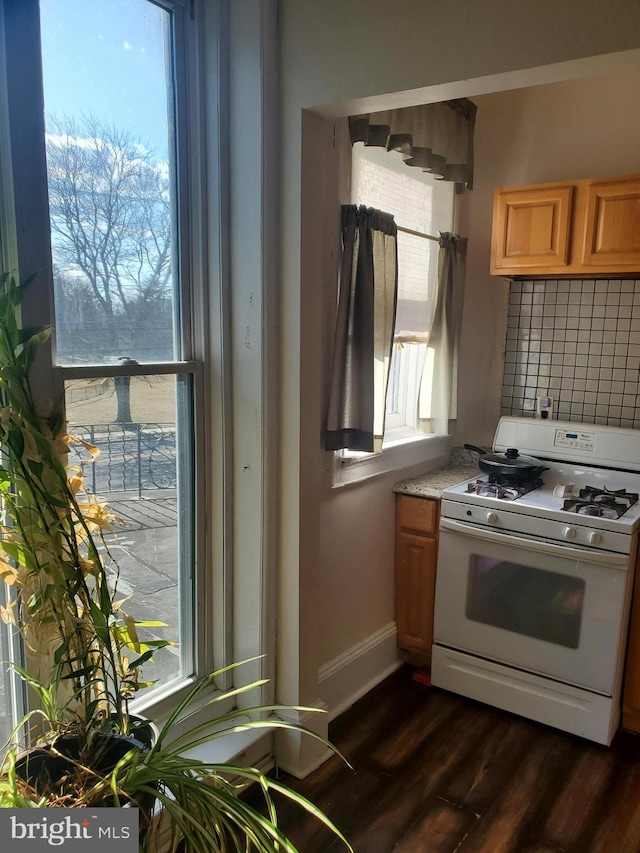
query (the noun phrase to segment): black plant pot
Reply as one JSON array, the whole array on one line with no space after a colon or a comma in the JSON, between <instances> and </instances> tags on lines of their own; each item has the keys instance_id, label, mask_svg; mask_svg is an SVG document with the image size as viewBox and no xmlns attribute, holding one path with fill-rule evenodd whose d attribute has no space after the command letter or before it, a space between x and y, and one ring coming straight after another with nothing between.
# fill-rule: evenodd
<instances>
[{"instance_id":1,"label":"black plant pot","mask_svg":"<svg viewBox=\"0 0 640 853\"><path fill-rule=\"evenodd\" d=\"M90 746L84 738L73 734L59 736L54 741L33 747L21 754L16 761L16 772L18 777L29 784L37 790L46 790L59 784L67 774L73 773L77 762L83 763L96 773L103 776L109 774L117 764L130 750L137 749L146 753L152 747L155 737L155 730L149 722L140 718L133 718L134 727L130 735L125 735L115 732L93 732Z\"/></svg>"}]
</instances>

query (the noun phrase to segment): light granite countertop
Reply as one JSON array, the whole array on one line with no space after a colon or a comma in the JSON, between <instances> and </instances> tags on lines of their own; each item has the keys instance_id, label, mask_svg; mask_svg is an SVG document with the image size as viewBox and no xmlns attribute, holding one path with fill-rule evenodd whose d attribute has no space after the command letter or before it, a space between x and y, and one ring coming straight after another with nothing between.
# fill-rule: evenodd
<instances>
[{"instance_id":1,"label":"light granite countertop","mask_svg":"<svg viewBox=\"0 0 640 853\"><path fill-rule=\"evenodd\" d=\"M450 454L449 460L445 466L428 472L420 476L397 482L393 487L394 492L413 496L440 499L445 488L481 474L478 463L479 453L462 448L454 448Z\"/></svg>"}]
</instances>

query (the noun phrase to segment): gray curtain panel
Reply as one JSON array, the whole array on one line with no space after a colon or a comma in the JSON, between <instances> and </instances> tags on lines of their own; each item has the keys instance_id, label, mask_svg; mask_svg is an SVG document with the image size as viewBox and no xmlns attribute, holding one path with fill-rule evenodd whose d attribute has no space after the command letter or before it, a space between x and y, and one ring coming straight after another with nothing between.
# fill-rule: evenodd
<instances>
[{"instance_id":1,"label":"gray curtain panel","mask_svg":"<svg viewBox=\"0 0 640 853\"><path fill-rule=\"evenodd\" d=\"M356 451L377 452L381 450L384 427L385 401L394 330L397 294L397 230L393 216L364 206L344 205L342 209L342 256L333 363L325 437L325 450L351 449Z\"/></svg>"},{"instance_id":2,"label":"gray curtain panel","mask_svg":"<svg viewBox=\"0 0 640 853\"><path fill-rule=\"evenodd\" d=\"M458 356L463 305L467 244L467 239L448 232L441 232L438 260L438 291L436 307L427 346L433 351L432 373L423 376L420 399L421 416L428 415L420 424L421 431L429 433L448 434L450 421L457 419L457 396Z\"/></svg>"},{"instance_id":3,"label":"gray curtain panel","mask_svg":"<svg viewBox=\"0 0 640 853\"><path fill-rule=\"evenodd\" d=\"M419 168L456 183L456 190L460 192L473 187L473 139L477 106L467 99L457 99L449 101L349 117L351 143L361 141L366 145L399 151L407 165Z\"/></svg>"}]
</instances>

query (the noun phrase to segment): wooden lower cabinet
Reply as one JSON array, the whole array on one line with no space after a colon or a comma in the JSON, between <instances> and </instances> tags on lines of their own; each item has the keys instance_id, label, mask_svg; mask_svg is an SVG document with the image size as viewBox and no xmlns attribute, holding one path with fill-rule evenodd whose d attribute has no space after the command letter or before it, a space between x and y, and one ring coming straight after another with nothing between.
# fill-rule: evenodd
<instances>
[{"instance_id":1,"label":"wooden lower cabinet","mask_svg":"<svg viewBox=\"0 0 640 853\"><path fill-rule=\"evenodd\" d=\"M431 648L433 640L433 619L438 540L438 529L440 506L439 500L409 496L399 494L396 500L395 605L399 647L411 653L416 663L429 664L431 660Z\"/></svg>"}]
</instances>

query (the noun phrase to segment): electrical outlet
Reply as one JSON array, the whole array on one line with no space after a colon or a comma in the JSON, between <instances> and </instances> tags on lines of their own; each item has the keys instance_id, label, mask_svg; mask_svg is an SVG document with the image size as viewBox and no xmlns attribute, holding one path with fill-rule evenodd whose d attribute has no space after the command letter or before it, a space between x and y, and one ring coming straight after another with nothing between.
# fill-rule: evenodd
<instances>
[{"instance_id":1,"label":"electrical outlet","mask_svg":"<svg viewBox=\"0 0 640 853\"><path fill-rule=\"evenodd\" d=\"M553 398L547 396L537 397L536 412L537 417L545 419L549 419L553 417Z\"/></svg>"}]
</instances>

